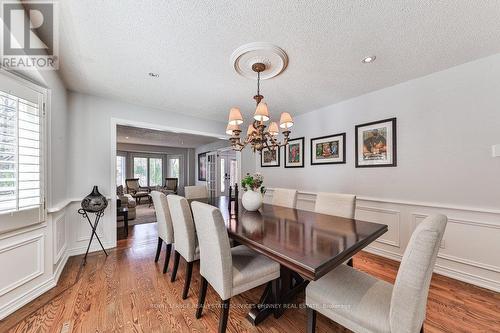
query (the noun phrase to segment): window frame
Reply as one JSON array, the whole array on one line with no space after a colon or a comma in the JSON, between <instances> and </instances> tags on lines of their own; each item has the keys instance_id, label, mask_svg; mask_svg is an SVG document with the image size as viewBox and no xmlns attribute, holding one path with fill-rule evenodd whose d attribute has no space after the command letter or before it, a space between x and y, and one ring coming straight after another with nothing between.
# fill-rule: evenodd
<instances>
[{"instance_id":1,"label":"window frame","mask_svg":"<svg viewBox=\"0 0 500 333\"><path fill-rule=\"evenodd\" d=\"M13 226L7 225L7 229L0 227L0 233L15 229L22 228L34 224L46 222L48 214L47 201L50 200L51 192L48 185L51 181L50 172L51 168L50 161L51 151L49 135L50 129L49 123L50 118L51 98L51 90L35 82L29 78L23 75L8 69L0 68L0 75L3 75L19 84L40 94L40 154L40 198L39 221L35 223L30 223L19 225L15 222ZM20 218L27 209L17 209L9 212L0 214L0 216L8 214L12 216L20 214Z\"/></svg>"},{"instance_id":2,"label":"window frame","mask_svg":"<svg viewBox=\"0 0 500 333\"><path fill-rule=\"evenodd\" d=\"M147 158L148 162L148 174L147 172L148 187L156 187L160 186L160 187L164 185L164 161L163 157L159 156L161 157L149 157ZM160 179L160 184L155 185L151 185L151 162L152 158L154 160L159 160L160 162L160 167L161 169L160 174L161 172Z\"/></svg>"},{"instance_id":3,"label":"window frame","mask_svg":"<svg viewBox=\"0 0 500 333\"><path fill-rule=\"evenodd\" d=\"M146 164L147 168L147 175L146 173L147 184L140 184L141 186L151 188L156 186L154 185L150 185L150 159L157 159L161 160L161 166L162 170L161 175L162 173L161 185L156 185L159 186L163 186L165 181L164 177L165 173L165 160L162 154L146 153L137 153L133 152L130 156L131 166L130 168L132 177L135 178L134 173L135 162L134 159L137 158L143 158L147 160Z\"/></svg>"},{"instance_id":4,"label":"window frame","mask_svg":"<svg viewBox=\"0 0 500 333\"><path fill-rule=\"evenodd\" d=\"M125 189L126 185L125 181L127 178L127 174L128 162L127 155L128 154L124 153L117 152L116 157L116 161L118 161L118 158L123 158L124 160L124 170L122 171L123 175L123 184L118 184L118 181L116 186L118 186L123 185ZM117 180L117 175L115 171L115 180ZM116 164L115 167L116 169Z\"/></svg>"}]
</instances>

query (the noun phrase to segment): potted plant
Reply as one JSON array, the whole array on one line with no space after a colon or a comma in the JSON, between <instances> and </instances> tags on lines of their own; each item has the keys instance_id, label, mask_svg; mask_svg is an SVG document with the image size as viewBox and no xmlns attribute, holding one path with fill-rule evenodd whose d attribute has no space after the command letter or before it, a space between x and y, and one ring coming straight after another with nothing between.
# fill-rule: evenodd
<instances>
[{"instance_id":1,"label":"potted plant","mask_svg":"<svg viewBox=\"0 0 500 333\"><path fill-rule=\"evenodd\" d=\"M256 173L252 175L248 174L242 179L241 184L242 187L245 192L242 197L242 203L244 208L248 211L257 211L261 206L263 202L263 196L266 190L264 186L262 186L263 182L263 177L261 173Z\"/></svg>"}]
</instances>

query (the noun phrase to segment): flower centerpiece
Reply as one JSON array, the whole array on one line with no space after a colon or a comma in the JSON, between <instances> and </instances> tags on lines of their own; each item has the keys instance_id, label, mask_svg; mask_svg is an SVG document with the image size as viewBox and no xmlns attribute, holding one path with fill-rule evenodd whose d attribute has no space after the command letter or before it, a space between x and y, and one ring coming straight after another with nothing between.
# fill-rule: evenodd
<instances>
[{"instance_id":1,"label":"flower centerpiece","mask_svg":"<svg viewBox=\"0 0 500 333\"><path fill-rule=\"evenodd\" d=\"M264 177L260 173L256 173L252 175L248 174L242 179L241 184L242 187L245 192L242 197L242 203L244 208L248 211L257 211L261 207L263 200L263 196L266 190L263 184Z\"/></svg>"}]
</instances>

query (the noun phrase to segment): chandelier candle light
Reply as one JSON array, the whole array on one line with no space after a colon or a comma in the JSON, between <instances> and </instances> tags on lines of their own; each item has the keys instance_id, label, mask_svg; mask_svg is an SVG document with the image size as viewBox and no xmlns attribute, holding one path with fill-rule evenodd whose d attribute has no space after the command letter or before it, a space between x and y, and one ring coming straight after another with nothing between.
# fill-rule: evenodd
<instances>
[{"instance_id":1,"label":"chandelier candle light","mask_svg":"<svg viewBox=\"0 0 500 333\"><path fill-rule=\"evenodd\" d=\"M233 150L241 151L247 144L251 145L253 152L259 151L260 152L265 148L272 150L287 145L290 133L290 128L294 125L293 120L290 114L286 112L281 113L279 127L284 130L282 133L284 137L283 142L278 141L279 130L278 125L274 120L268 127L265 123L270 120L268 106L263 100L264 96L260 95L260 73L266 70L266 65L263 63L253 63L252 70L257 73L257 94L253 97L257 105L253 118L253 122L248 127L246 136L243 140L239 137L241 132L240 125L244 122L239 108L231 108L229 115L229 121L226 130L226 134L231 135L230 140Z\"/></svg>"}]
</instances>

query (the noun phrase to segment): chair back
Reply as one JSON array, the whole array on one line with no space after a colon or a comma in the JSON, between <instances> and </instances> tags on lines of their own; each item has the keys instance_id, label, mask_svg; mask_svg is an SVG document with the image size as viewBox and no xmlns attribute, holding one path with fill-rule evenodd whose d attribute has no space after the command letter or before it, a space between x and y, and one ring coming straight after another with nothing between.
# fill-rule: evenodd
<instances>
[{"instance_id":1,"label":"chair back","mask_svg":"<svg viewBox=\"0 0 500 333\"><path fill-rule=\"evenodd\" d=\"M165 178L165 188L174 192L177 192L178 184L178 178Z\"/></svg>"},{"instance_id":2,"label":"chair back","mask_svg":"<svg viewBox=\"0 0 500 333\"><path fill-rule=\"evenodd\" d=\"M151 194L155 210L157 221L157 225L158 235L165 243L170 244L174 243L174 239L173 226L166 195L160 192L156 191L152 191Z\"/></svg>"},{"instance_id":3,"label":"chair back","mask_svg":"<svg viewBox=\"0 0 500 333\"><path fill-rule=\"evenodd\" d=\"M196 231L191 211L187 200L183 197L171 194L167 196L168 206L170 211L175 239L175 250L188 262L194 261L197 241Z\"/></svg>"},{"instance_id":4,"label":"chair back","mask_svg":"<svg viewBox=\"0 0 500 333\"><path fill-rule=\"evenodd\" d=\"M133 178L131 179L126 179L125 182L127 189L127 193L133 192L137 192L139 190L140 186L139 182L139 178Z\"/></svg>"},{"instance_id":5,"label":"chair back","mask_svg":"<svg viewBox=\"0 0 500 333\"><path fill-rule=\"evenodd\" d=\"M323 214L344 217L353 219L355 215L356 199L355 195L348 194L328 193L321 192L317 194L315 206L315 212Z\"/></svg>"},{"instance_id":6,"label":"chair back","mask_svg":"<svg viewBox=\"0 0 500 333\"><path fill-rule=\"evenodd\" d=\"M216 291L223 300L230 298L232 294L232 286L233 282L232 269L232 259L229 239L223 218L220 210L215 207L199 202L192 202L191 206L198 235L200 250L200 273L210 284Z\"/></svg>"},{"instance_id":7,"label":"chair back","mask_svg":"<svg viewBox=\"0 0 500 333\"><path fill-rule=\"evenodd\" d=\"M297 196L297 190L293 189L276 188L273 190L272 205L274 205L281 206L291 208L295 208L296 204Z\"/></svg>"},{"instance_id":8,"label":"chair back","mask_svg":"<svg viewBox=\"0 0 500 333\"><path fill-rule=\"evenodd\" d=\"M426 218L417 226L411 237L402 259L392 294L390 309L390 327L392 332L419 332L425 318L426 306L429 287L437 255L447 222L447 217L443 215L434 215Z\"/></svg>"},{"instance_id":9,"label":"chair back","mask_svg":"<svg viewBox=\"0 0 500 333\"><path fill-rule=\"evenodd\" d=\"M185 197L187 199L209 198L208 197L208 190L206 186L186 186L184 187Z\"/></svg>"}]
</instances>

